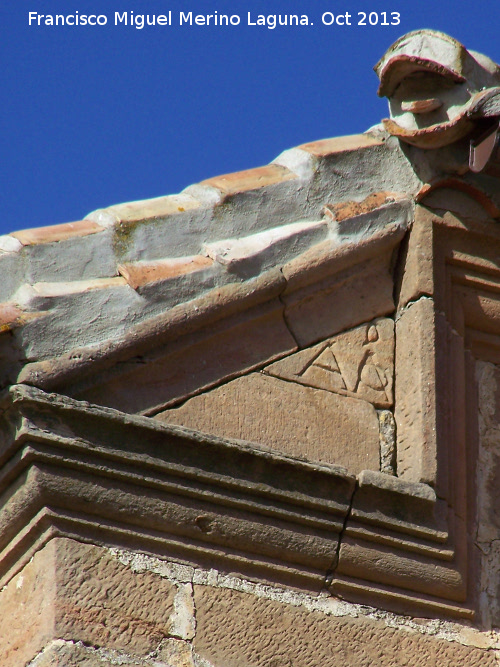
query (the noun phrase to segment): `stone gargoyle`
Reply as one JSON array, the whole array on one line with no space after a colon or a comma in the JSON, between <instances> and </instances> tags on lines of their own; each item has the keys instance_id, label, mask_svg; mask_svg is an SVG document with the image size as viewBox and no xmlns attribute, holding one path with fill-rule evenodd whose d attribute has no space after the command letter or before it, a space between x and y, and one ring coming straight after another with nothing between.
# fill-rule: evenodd
<instances>
[{"instance_id":1,"label":"stone gargoyle","mask_svg":"<svg viewBox=\"0 0 500 667\"><path fill-rule=\"evenodd\" d=\"M445 34L434 30L424 29L408 33L400 38L390 47L374 68L381 81L378 94L389 98L390 118L382 120L386 131L407 143L425 149L433 149L447 146L466 137L470 139L469 168L475 172L482 171L488 162L499 159L497 153L499 130L500 106L500 67L489 58L474 51L468 51L460 42Z\"/></svg>"}]
</instances>

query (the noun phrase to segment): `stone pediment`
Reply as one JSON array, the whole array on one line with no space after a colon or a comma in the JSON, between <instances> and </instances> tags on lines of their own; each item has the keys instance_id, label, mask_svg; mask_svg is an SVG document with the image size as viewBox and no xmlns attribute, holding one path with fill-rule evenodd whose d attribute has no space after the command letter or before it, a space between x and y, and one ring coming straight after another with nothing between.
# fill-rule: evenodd
<instances>
[{"instance_id":1,"label":"stone pediment","mask_svg":"<svg viewBox=\"0 0 500 667\"><path fill-rule=\"evenodd\" d=\"M442 187L426 195L435 210L399 198L359 211L341 221L327 213L323 224L353 224L358 240L318 239L280 266L265 267L259 275L210 289L191 301L135 325L120 339L23 365L18 384L4 397L5 431L2 475L5 503L1 566L5 583L46 541L57 535L133 548L190 562L214 563L249 576L319 590L326 585L336 595L405 612L472 618L477 608L474 569L479 567L471 536L478 519L472 510L475 483L466 476L467 465L474 466L477 446L473 357L496 362L497 318L495 278L499 238L495 223L467 196L451 192L466 214L442 213L450 192ZM32 320L20 318L2 337L10 342L32 322L51 317L51 312Z\"/></svg>"},{"instance_id":2,"label":"stone pediment","mask_svg":"<svg viewBox=\"0 0 500 667\"><path fill-rule=\"evenodd\" d=\"M5 286L4 329L11 332L5 346L12 360L8 381L19 381L132 412L150 413L208 387L393 310L392 285L388 278L392 253L411 220L412 201L405 195L382 191L373 199L373 184L356 185L356 198L366 190L367 202L349 207L350 181L338 176L332 184L329 163L336 162L335 171L348 173L352 160L367 160L369 172L400 153L397 147L369 135L315 143L280 155L276 165L218 178L187 189L186 194L114 207L90 215L91 220L44 230L28 230L4 238L5 251L0 257L10 278ZM203 362L208 352L225 358L205 368ZM407 187L411 174L403 174L401 186ZM340 198L347 203L342 210L334 211ZM420 187L413 174L413 191ZM366 289L371 280L378 289Z\"/></svg>"},{"instance_id":3,"label":"stone pediment","mask_svg":"<svg viewBox=\"0 0 500 667\"><path fill-rule=\"evenodd\" d=\"M407 128L390 135L379 128L363 135L315 142L287 151L269 166L210 179L177 195L105 208L76 223L15 233L0 239L0 266L3 272L0 341L2 396L0 576L5 585L54 536L132 550L184 563L238 573L251 579L312 590L405 613L473 620L482 625L500 624L500 611L492 593L499 569L491 545L498 533L498 494L495 490L497 377L499 359L500 199L494 163L482 174L467 170L468 144L459 141L428 153L418 146L433 133L413 131L411 145L399 143ZM464 132L474 120L464 113L459 119Z\"/></svg>"}]
</instances>

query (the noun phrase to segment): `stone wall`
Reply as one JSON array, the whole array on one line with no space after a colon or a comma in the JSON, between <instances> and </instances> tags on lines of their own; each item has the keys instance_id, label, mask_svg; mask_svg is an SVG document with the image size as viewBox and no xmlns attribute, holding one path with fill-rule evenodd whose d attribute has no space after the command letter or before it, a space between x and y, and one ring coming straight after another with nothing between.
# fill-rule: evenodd
<instances>
[{"instance_id":1,"label":"stone wall","mask_svg":"<svg viewBox=\"0 0 500 667\"><path fill-rule=\"evenodd\" d=\"M412 665L450 667L492 667L500 663L500 646L493 633L481 633L463 624L410 618L338 600L324 591L317 595L255 583L238 577L120 550L103 548L64 538L57 538L50 541L0 593L0 654L2 667L92 667L118 665L161 667L298 667L345 665L349 667L400 667Z\"/></svg>"},{"instance_id":2,"label":"stone wall","mask_svg":"<svg viewBox=\"0 0 500 667\"><path fill-rule=\"evenodd\" d=\"M478 361L476 366L479 391L479 419L480 435L477 472L477 524L476 543L481 555L481 572L479 580L480 593L479 600L483 623L487 626L500 627L500 488L499 484L500 466L500 367L491 363Z\"/></svg>"}]
</instances>

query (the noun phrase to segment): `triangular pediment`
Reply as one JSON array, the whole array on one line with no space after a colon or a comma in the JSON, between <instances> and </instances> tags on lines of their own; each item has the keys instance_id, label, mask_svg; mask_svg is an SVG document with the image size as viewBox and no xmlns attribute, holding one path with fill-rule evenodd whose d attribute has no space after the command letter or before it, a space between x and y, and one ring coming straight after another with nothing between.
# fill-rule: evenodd
<instances>
[{"instance_id":1,"label":"triangular pediment","mask_svg":"<svg viewBox=\"0 0 500 667\"><path fill-rule=\"evenodd\" d=\"M296 148L268 167L208 181L178 196L112 207L64 229L28 230L3 240L2 261L11 268L0 334L4 385L17 384L4 398L3 488L7 499L1 575L10 578L18 552L29 558L42 535L86 536L104 546L108 539L152 553L221 564L254 577L328 589L336 595L406 611L471 619L476 611L473 534L479 524L485 535L492 526L467 510L476 486L466 477L467 464L475 468L479 435L474 376L477 362L484 393L500 356L497 288L500 250L494 204L475 183L445 179L424 187L397 144L368 135ZM351 185L337 175L348 172L356 158L370 177ZM34 503L24 515L23 491L13 493L12 484L24 474ZM321 508L328 492L335 500ZM100 503L90 512L93 494Z\"/></svg>"}]
</instances>

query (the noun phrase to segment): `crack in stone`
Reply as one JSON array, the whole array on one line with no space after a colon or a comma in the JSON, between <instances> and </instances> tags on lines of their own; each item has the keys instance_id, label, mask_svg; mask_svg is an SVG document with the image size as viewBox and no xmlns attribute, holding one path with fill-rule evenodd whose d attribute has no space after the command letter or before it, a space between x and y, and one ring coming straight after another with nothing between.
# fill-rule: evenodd
<instances>
[{"instance_id":1,"label":"crack in stone","mask_svg":"<svg viewBox=\"0 0 500 667\"><path fill-rule=\"evenodd\" d=\"M340 558L340 550L346 529L351 516L355 495L358 488L358 481L356 481L344 519L343 525L339 535L334 557L332 564L327 572L325 576L325 587L328 588L332 583Z\"/></svg>"},{"instance_id":2,"label":"crack in stone","mask_svg":"<svg viewBox=\"0 0 500 667\"><path fill-rule=\"evenodd\" d=\"M282 296L288 285L288 282L283 272L283 267L279 267L279 270L283 278L284 282L283 288L278 295L278 299L283 307L283 319L284 323L294 342L298 349L300 349L300 345L293 332L287 317L287 311L286 304L283 299Z\"/></svg>"}]
</instances>

